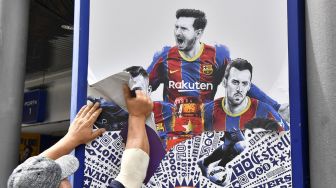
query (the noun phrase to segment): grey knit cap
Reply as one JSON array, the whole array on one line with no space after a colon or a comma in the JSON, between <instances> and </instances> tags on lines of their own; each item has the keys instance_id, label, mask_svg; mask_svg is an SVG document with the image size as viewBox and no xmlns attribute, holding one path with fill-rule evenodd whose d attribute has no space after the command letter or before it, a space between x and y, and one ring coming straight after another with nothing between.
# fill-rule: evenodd
<instances>
[{"instance_id":1,"label":"grey knit cap","mask_svg":"<svg viewBox=\"0 0 336 188\"><path fill-rule=\"evenodd\" d=\"M67 177L74 173L78 168L79 164L78 159L71 155L66 155L56 160L52 160L42 156L38 156L32 157L28 159L23 163L16 168L11 175L8 180L8 188L33 188L31 187L38 188L58 188L61 181L62 180Z\"/></svg>"}]
</instances>

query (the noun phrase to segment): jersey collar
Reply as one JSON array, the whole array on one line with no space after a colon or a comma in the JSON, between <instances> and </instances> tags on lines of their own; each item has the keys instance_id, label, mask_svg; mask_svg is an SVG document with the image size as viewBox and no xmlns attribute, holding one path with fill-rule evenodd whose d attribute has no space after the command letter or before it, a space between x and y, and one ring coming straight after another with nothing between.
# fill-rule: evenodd
<instances>
[{"instance_id":1,"label":"jersey collar","mask_svg":"<svg viewBox=\"0 0 336 188\"><path fill-rule=\"evenodd\" d=\"M201 47L199 51L194 57L190 58L186 57L183 52L182 53L179 49L178 51L180 55L185 61L192 62L196 60L200 57L203 52L204 48L204 43L201 43Z\"/></svg>"},{"instance_id":2,"label":"jersey collar","mask_svg":"<svg viewBox=\"0 0 336 188\"><path fill-rule=\"evenodd\" d=\"M241 116L243 114L250 108L251 104L251 99L247 96L246 96L248 100L248 103L245 109L243 110L242 111L242 112L235 114L232 113L228 111L225 107L225 97L223 97L222 102L222 108L225 113L230 116L233 117Z\"/></svg>"}]
</instances>

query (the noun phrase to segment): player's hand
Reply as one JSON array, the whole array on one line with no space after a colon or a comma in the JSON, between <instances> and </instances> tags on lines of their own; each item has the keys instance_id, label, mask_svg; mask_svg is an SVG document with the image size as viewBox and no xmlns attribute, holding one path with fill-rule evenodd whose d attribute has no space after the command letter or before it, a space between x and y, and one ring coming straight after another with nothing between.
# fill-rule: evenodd
<instances>
[{"instance_id":1,"label":"player's hand","mask_svg":"<svg viewBox=\"0 0 336 188\"><path fill-rule=\"evenodd\" d=\"M104 128L93 131L93 125L96 120L103 109L99 108L99 103L90 103L87 105L82 107L80 111L77 114L74 120L70 126L68 132L65 137L73 142L77 145L86 143L96 138L102 134L105 130Z\"/></svg>"},{"instance_id":2,"label":"player's hand","mask_svg":"<svg viewBox=\"0 0 336 188\"><path fill-rule=\"evenodd\" d=\"M279 109L278 111L281 116L285 121L290 122L290 111L289 107L290 108L288 103L283 103L285 104L281 104Z\"/></svg>"},{"instance_id":3,"label":"player's hand","mask_svg":"<svg viewBox=\"0 0 336 188\"><path fill-rule=\"evenodd\" d=\"M132 116L140 118L145 118L151 114L153 107L153 103L150 98L144 91L140 90L136 90L135 92L136 96L135 97L131 97L131 92L128 86L124 85L124 95L126 103L127 108L130 116Z\"/></svg>"},{"instance_id":4,"label":"player's hand","mask_svg":"<svg viewBox=\"0 0 336 188\"><path fill-rule=\"evenodd\" d=\"M247 129L251 129L251 130L255 129L260 128L265 130L278 131L280 126L278 122L272 119L264 118L254 118L245 124L245 128Z\"/></svg>"}]
</instances>

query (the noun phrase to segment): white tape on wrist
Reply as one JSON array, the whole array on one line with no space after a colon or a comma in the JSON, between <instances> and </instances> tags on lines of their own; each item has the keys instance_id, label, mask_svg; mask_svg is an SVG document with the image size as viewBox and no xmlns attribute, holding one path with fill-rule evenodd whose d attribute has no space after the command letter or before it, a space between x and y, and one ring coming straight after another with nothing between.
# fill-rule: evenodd
<instances>
[{"instance_id":1,"label":"white tape on wrist","mask_svg":"<svg viewBox=\"0 0 336 188\"><path fill-rule=\"evenodd\" d=\"M140 188L146 176L146 174L149 162L149 155L145 152L142 150L138 148L132 148L130 149L126 149L123 154L121 162L121 168L120 172L116 178L115 180L119 181L121 183L127 188Z\"/></svg>"}]
</instances>

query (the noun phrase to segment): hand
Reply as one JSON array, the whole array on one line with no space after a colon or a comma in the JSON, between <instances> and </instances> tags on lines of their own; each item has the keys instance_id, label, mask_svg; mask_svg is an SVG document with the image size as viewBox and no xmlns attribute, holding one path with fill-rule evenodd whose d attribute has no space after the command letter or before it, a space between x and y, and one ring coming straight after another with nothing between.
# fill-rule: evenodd
<instances>
[{"instance_id":1,"label":"hand","mask_svg":"<svg viewBox=\"0 0 336 188\"><path fill-rule=\"evenodd\" d=\"M249 121L244 125L246 129L251 129L251 130L255 129L260 128L265 130L278 131L281 126L280 126L278 122L272 119L264 118L255 118Z\"/></svg>"},{"instance_id":2,"label":"hand","mask_svg":"<svg viewBox=\"0 0 336 188\"><path fill-rule=\"evenodd\" d=\"M228 135L232 141L236 142L245 140L245 137L241 130L237 128L233 128L233 129L227 132L225 132L225 134L229 134Z\"/></svg>"},{"instance_id":3,"label":"hand","mask_svg":"<svg viewBox=\"0 0 336 188\"><path fill-rule=\"evenodd\" d=\"M290 108L288 103L283 103L285 104L281 104L279 109L278 112L285 121L290 122Z\"/></svg>"},{"instance_id":4,"label":"hand","mask_svg":"<svg viewBox=\"0 0 336 188\"><path fill-rule=\"evenodd\" d=\"M140 118L145 118L151 114L153 107L153 103L150 98L150 97L146 95L144 91L138 90L135 91L136 95L136 97L131 97L131 93L129 88L127 87L129 86L124 85L124 95L126 103L127 108L130 116L132 116Z\"/></svg>"},{"instance_id":5,"label":"hand","mask_svg":"<svg viewBox=\"0 0 336 188\"><path fill-rule=\"evenodd\" d=\"M65 138L70 139L73 143L77 145L86 143L96 138L106 131L103 128L93 131L93 125L96 120L103 109L99 108L99 103L96 102L95 104L91 103L87 105L82 107L80 111L77 114L74 120L70 126L68 132L65 137Z\"/></svg>"},{"instance_id":6,"label":"hand","mask_svg":"<svg viewBox=\"0 0 336 188\"><path fill-rule=\"evenodd\" d=\"M71 188L71 184L67 178L63 179L60 183L59 188Z\"/></svg>"}]
</instances>

